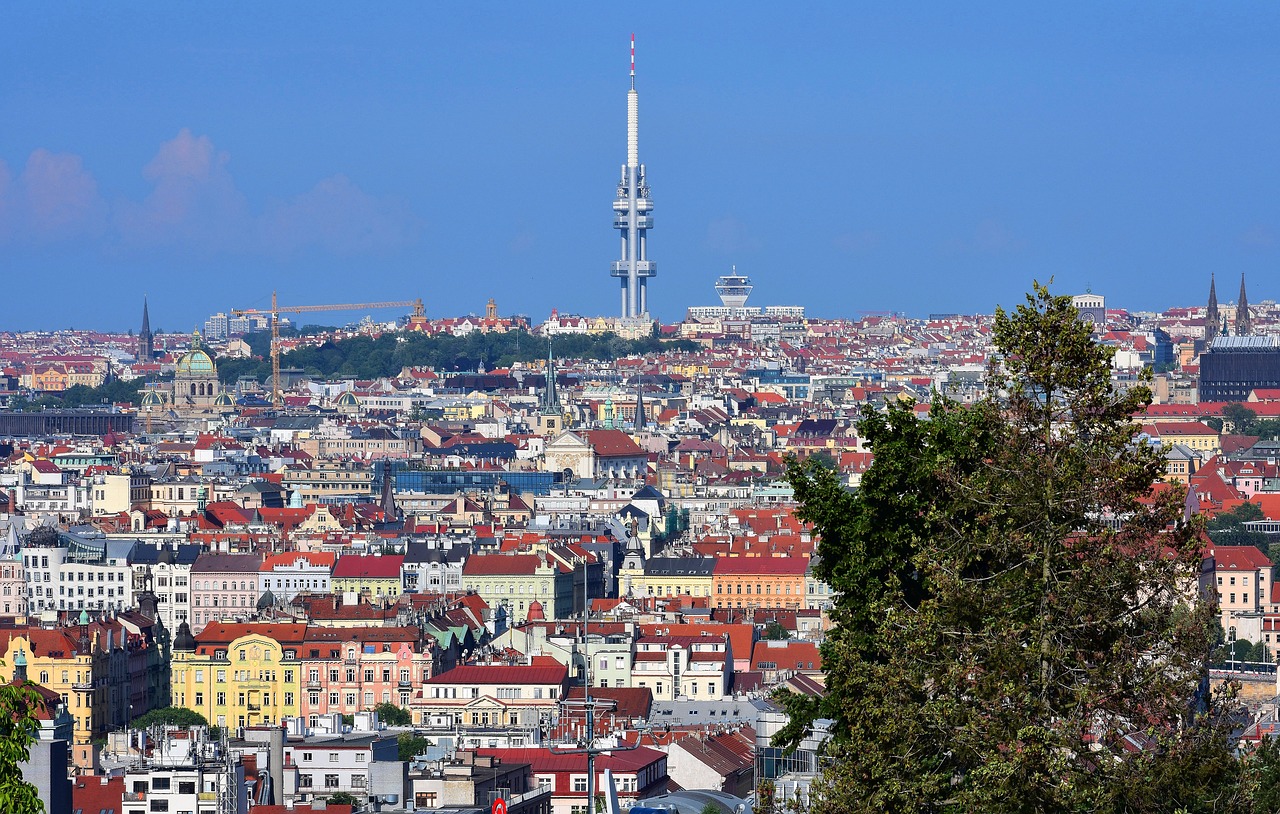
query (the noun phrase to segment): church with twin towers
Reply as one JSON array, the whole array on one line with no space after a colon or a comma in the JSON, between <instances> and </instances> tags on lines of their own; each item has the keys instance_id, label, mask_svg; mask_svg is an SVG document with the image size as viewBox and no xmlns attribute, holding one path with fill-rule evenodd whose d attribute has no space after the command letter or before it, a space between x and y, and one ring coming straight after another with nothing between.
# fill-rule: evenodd
<instances>
[{"instance_id":1,"label":"church with twin towers","mask_svg":"<svg viewBox=\"0 0 1280 814\"><path fill-rule=\"evenodd\" d=\"M1211 284L1204 322L1204 343L1207 348L1219 336L1248 336L1252 334L1252 322L1249 312L1244 273L1241 277L1239 297L1235 307L1234 322L1234 331L1230 328L1226 316L1220 312L1216 291L1216 280L1211 274Z\"/></svg>"}]
</instances>

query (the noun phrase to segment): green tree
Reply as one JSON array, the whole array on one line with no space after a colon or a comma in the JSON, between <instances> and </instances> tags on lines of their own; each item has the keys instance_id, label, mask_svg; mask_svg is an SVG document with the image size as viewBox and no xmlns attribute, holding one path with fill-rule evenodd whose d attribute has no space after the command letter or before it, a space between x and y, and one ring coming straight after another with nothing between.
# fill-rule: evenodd
<instances>
[{"instance_id":1,"label":"green tree","mask_svg":"<svg viewBox=\"0 0 1280 814\"><path fill-rule=\"evenodd\" d=\"M340 791L328 796L327 801L327 805L347 805L352 806L353 810L358 810L364 801L347 792Z\"/></svg>"},{"instance_id":2,"label":"green tree","mask_svg":"<svg viewBox=\"0 0 1280 814\"><path fill-rule=\"evenodd\" d=\"M11 814L39 814L46 809L36 787L23 779L19 764L29 759L30 745L35 739L39 723L38 714L42 701L32 684L21 683L0 684L0 809Z\"/></svg>"},{"instance_id":3,"label":"green tree","mask_svg":"<svg viewBox=\"0 0 1280 814\"><path fill-rule=\"evenodd\" d=\"M376 712L380 721L390 726L408 726L412 725L412 715L408 710L387 702L378 703L374 708L374 712Z\"/></svg>"},{"instance_id":4,"label":"green tree","mask_svg":"<svg viewBox=\"0 0 1280 814\"><path fill-rule=\"evenodd\" d=\"M766 625L762 634L762 638L766 640L785 640L791 638L790 632L781 624L775 620L770 620Z\"/></svg>"},{"instance_id":5,"label":"green tree","mask_svg":"<svg viewBox=\"0 0 1280 814\"><path fill-rule=\"evenodd\" d=\"M1230 423L1233 434L1250 435L1254 433L1258 417L1256 412L1240 403L1231 403L1224 405L1222 413L1225 423Z\"/></svg>"},{"instance_id":6,"label":"green tree","mask_svg":"<svg viewBox=\"0 0 1280 814\"><path fill-rule=\"evenodd\" d=\"M423 753L429 747L434 744L428 739L406 732L400 734L397 739L398 745L399 760L406 762L412 761L418 755Z\"/></svg>"},{"instance_id":7,"label":"green tree","mask_svg":"<svg viewBox=\"0 0 1280 814\"><path fill-rule=\"evenodd\" d=\"M208 726L208 721L202 714L186 708L170 706L152 710L134 718L129 725L133 728L146 728L153 725L162 725L186 728L197 726Z\"/></svg>"},{"instance_id":8,"label":"green tree","mask_svg":"<svg viewBox=\"0 0 1280 814\"><path fill-rule=\"evenodd\" d=\"M1163 464L1153 447L1132 443L1132 416L1150 403L1149 389L1139 386L1119 393L1110 384L1110 350L1096 344L1068 297L1055 297L1038 283L1023 306L995 316L994 341L1001 357L988 376L988 398L968 407L937 398L926 420L903 404L865 415L859 429L876 455L857 492L849 494L825 467L792 462L788 473L805 519L820 535L817 570L837 595L823 652L828 694L823 698L781 696L793 719L778 740L793 745L817 716L834 720L830 765L814 807L819 814L892 810L1015 812L1147 810L1152 800L1163 810L1226 811L1241 800L1227 739L1213 709L1195 717L1213 615L1209 602L1188 601L1182 586L1194 583L1204 556L1194 523L1185 522L1177 490L1152 491ZM1130 758L1121 739L1131 732L1148 732L1161 747Z\"/></svg>"},{"instance_id":9,"label":"green tree","mask_svg":"<svg viewBox=\"0 0 1280 814\"><path fill-rule=\"evenodd\" d=\"M1220 513L1207 522L1208 533L1215 544L1227 546L1242 545L1254 545L1264 552L1269 552L1270 544L1270 536L1263 532L1250 530L1244 523L1265 519L1265 514L1258 504L1246 501L1231 511Z\"/></svg>"}]
</instances>

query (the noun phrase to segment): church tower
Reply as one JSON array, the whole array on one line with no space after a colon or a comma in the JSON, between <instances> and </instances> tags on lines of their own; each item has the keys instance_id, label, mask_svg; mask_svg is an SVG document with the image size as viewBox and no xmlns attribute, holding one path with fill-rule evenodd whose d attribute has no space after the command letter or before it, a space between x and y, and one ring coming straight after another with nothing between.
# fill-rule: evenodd
<instances>
[{"instance_id":1,"label":"church tower","mask_svg":"<svg viewBox=\"0 0 1280 814\"><path fill-rule=\"evenodd\" d=\"M1221 322L1216 295L1216 282L1211 274L1211 284L1208 303L1204 323L1204 340L1206 349L1219 334Z\"/></svg>"},{"instance_id":2,"label":"church tower","mask_svg":"<svg viewBox=\"0 0 1280 814\"><path fill-rule=\"evenodd\" d=\"M141 327L137 341L137 358L139 363L150 363L154 356L154 341L149 321L148 301L144 295L144 306Z\"/></svg>"},{"instance_id":3,"label":"church tower","mask_svg":"<svg viewBox=\"0 0 1280 814\"><path fill-rule=\"evenodd\" d=\"M1242 272L1240 290L1235 321L1235 335L1240 336L1247 336L1251 334L1251 321L1246 293L1245 278Z\"/></svg>"}]
</instances>

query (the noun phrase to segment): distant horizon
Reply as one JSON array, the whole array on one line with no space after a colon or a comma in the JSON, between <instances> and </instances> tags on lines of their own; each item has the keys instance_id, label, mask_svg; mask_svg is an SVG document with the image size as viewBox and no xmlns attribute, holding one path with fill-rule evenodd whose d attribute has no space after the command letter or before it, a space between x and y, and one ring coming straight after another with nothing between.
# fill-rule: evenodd
<instances>
[{"instance_id":1,"label":"distant horizon","mask_svg":"<svg viewBox=\"0 0 1280 814\"><path fill-rule=\"evenodd\" d=\"M1021 295L1008 303L993 304L989 310L967 311L941 310L917 313L886 309L861 309L848 315L811 313L809 306L804 306L806 319L857 321L868 316L890 315L916 320L927 320L933 313L963 316L991 316L997 305L1007 310L1021 303ZM299 329L312 325L337 329L354 327L366 316L372 317L374 323L384 324L397 321L403 315L394 309L384 309L379 311L323 312L337 315L346 314L354 316L340 321L326 320L321 314L309 315L282 314L282 320L287 319L292 326ZM83 331L119 334L137 333L141 325L142 304L140 299L135 324L121 327L81 326L68 325L44 328L0 326L0 333L46 333L62 331ZM204 332L204 320L216 313L231 314L228 310L213 310L200 319L199 324L186 329L173 329L166 327L164 317L153 306L149 306L151 321L153 335L190 336L194 328ZM1115 303L1103 293L1107 310L1120 310L1131 314L1144 313L1160 314L1175 308L1202 308L1206 306L1208 289L1206 285L1204 301L1196 303L1175 303L1160 309L1137 308ZM504 309L497 302L500 317L528 317L531 329L537 329L551 314L550 309L542 316ZM425 313L428 320L483 316L483 307L459 313ZM617 318L615 314L594 314L551 306L562 316L579 316L589 318ZM1278 303L1274 298L1260 296L1256 300L1250 291L1248 297L1251 308ZM789 302L757 302L749 299L748 307L764 306L803 305ZM1236 299L1219 297L1219 307L1235 307ZM1071 296L1087 293L1058 291L1055 285L1051 289L1055 294ZM685 307L706 306L719 307L719 302L694 303ZM683 321L683 311L679 320L659 320L659 324L675 324ZM281 305L306 305L319 303L285 303ZM387 318L379 314L394 314Z\"/></svg>"},{"instance_id":2,"label":"distant horizon","mask_svg":"<svg viewBox=\"0 0 1280 814\"><path fill-rule=\"evenodd\" d=\"M190 325L217 311L266 305L274 288L284 303L316 304L422 298L430 315L480 312L491 296L504 313L616 315L619 283L608 272L619 251L611 210L625 144L630 35L635 33L640 159L645 165L655 207L649 253L659 272L648 288L651 313L670 324L690 305L714 304L713 280L734 266L755 281L757 301L801 306L822 319L869 311L978 313L1018 302L1033 280L1054 277L1061 292L1103 291L1114 302L1144 302L1153 311L1205 299L1211 271L1230 300L1242 272L1263 287L1280 267L1280 87L1275 84L1280 7L1124 6L1089 1L1058 8L999 2L978 7L905 7L816 2L799 9L745 0L729 4L478 6L447 10L407 3L317 9L297 2L209 7L10 7L1 12L12 40L0 57L6 88L0 102L0 272L7 280L0 329L135 325L144 292L161 324Z\"/></svg>"}]
</instances>

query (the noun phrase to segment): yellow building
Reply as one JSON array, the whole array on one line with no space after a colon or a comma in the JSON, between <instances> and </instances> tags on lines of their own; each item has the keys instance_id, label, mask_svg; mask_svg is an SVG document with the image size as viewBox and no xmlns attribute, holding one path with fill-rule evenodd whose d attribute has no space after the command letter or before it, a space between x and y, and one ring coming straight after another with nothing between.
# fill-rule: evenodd
<instances>
[{"instance_id":1,"label":"yellow building","mask_svg":"<svg viewBox=\"0 0 1280 814\"><path fill-rule=\"evenodd\" d=\"M91 622L83 611L80 625L50 629L36 627L0 629L0 651L4 655L0 670L0 683L12 681L15 666L25 664L28 678L61 695L74 722L73 758L78 767L91 764L91 741L104 739L109 731L120 728L132 719L166 703L168 696L167 675L151 621L131 610L108 622Z\"/></svg>"},{"instance_id":2,"label":"yellow building","mask_svg":"<svg viewBox=\"0 0 1280 814\"><path fill-rule=\"evenodd\" d=\"M185 621L179 628L173 642L172 681L172 704L199 712L212 724L225 727L241 727L280 722L284 717L298 717L301 703L301 669L298 659L299 649L307 631L306 624L246 623L211 622L196 638Z\"/></svg>"},{"instance_id":3,"label":"yellow building","mask_svg":"<svg viewBox=\"0 0 1280 814\"><path fill-rule=\"evenodd\" d=\"M338 558L331 577L331 592L338 594L350 592L359 594L366 593L371 597L398 597L401 591L401 566L404 559L403 555L343 555Z\"/></svg>"},{"instance_id":4,"label":"yellow building","mask_svg":"<svg viewBox=\"0 0 1280 814\"><path fill-rule=\"evenodd\" d=\"M642 566L638 568L634 557L628 557L619 575L622 593L637 597L671 597L675 596L710 597L712 593L715 558L654 557L644 561Z\"/></svg>"}]
</instances>

